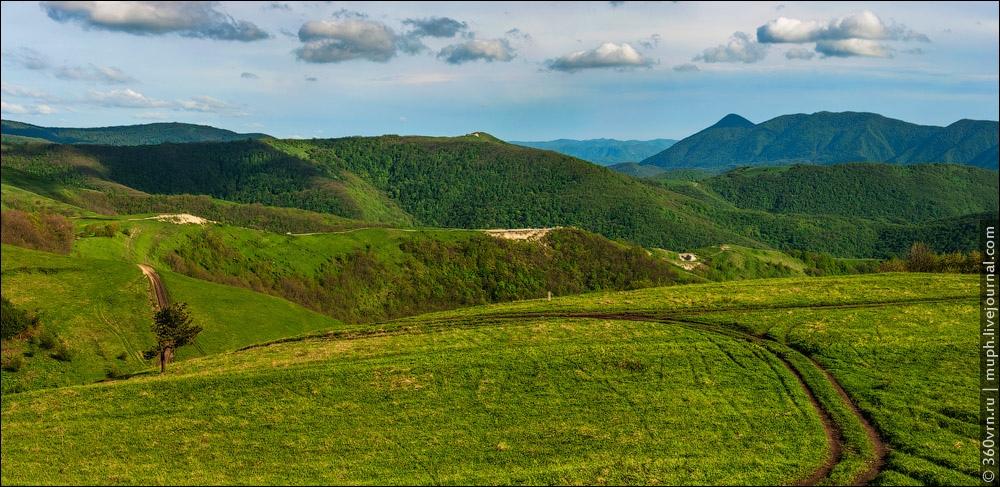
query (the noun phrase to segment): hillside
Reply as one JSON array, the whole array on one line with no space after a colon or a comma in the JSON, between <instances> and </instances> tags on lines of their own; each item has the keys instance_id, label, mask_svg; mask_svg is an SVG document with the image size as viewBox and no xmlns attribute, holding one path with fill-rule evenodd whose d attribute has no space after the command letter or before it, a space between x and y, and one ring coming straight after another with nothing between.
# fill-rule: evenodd
<instances>
[{"instance_id":1,"label":"hillside","mask_svg":"<svg viewBox=\"0 0 1000 487\"><path fill-rule=\"evenodd\" d=\"M549 150L598 164L608 166L621 163L641 161L664 150L678 141L671 139L633 140L621 140L601 138L584 140L562 139L547 141L510 141L511 144L545 150Z\"/></svg>"},{"instance_id":2,"label":"hillside","mask_svg":"<svg viewBox=\"0 0 1000 487\"><path fill-rule=\"evenodd\" d=\"M0 124L0 132L5 136L15 136L63 144L101 144L118 146L217 141L231 141L267 138L266 134L254 133L242 134L209 126L183 123L160 123L92 128L69 128L43 127L4 119Z\"/></svg>"},{"instance_id":3,"label":"hillside","mask_svg":"<svg viewBox=\"0 0 1000 487\"><path fill-rule=\"evenodd\" d=\"M457 137L359 137L319 140L277 140L122 147L87 145L3 145L3 182L96 212L194 211L183 207L196 204L229 223L302 233L365 226L415 226L476 229L571 226L649 247L683 250L727 243L751 247L826 252L842 257L887 257L905 252L915 239L928 242L937 251L968 250L975 247L974 233L969 233L970 216L953 214L928 220L880 221L843 213L783 213L741 207L689 181L682 184L649 184L568 156L507 144L482 134ZM920 184L941 185L939 203L959 187L929 178ZM669 173L690 179L703 179L705 172L685 170ZM973 213L995 213L995 206L976 208L963 203ZM314 212L304 215L272 207L289 207ZM202 200L184 194L202 195L226 201ZM265 227L257 217L269 215Z\"/></svg>"},{"instance_id":4,"label":"hillside","mask_svg":"<svg viewBox=\"0 0 1000 487\"><path fill-rule=\"evenodd\" d=\"M150 365L142 356L155 342L148 324L152 317L148 282L135 264L125 259L110 259L76 255L67 257L3 244L2 275L2 295L17 306L38 315L41 325L38 338L27 341L4 341L5 354L16 353L25 356L16 373L4 370L2 384L3 393L18 391L81 384L144 370ZM193 313L204 328L195 345L181 350L179 359L231 350L257 342L342 326L341 322L303 308L283 299L258 294L244 289L195 280L168 272L163 276L172 299L189 303ZM45 340L66 347L61 359L51 358ZM93 245L83 240L82 246Z\"/></svg>"},{"instance_id":5,"label":"hillside","mask_svg":"<svg viewBox=\"0 0 1000 487\"><path fill-rule=\"evenodd\" d=\"M165 374L4 397L3 483L98 483L112 473L118 483L381 483L680 484L685 482L783 485L800 483L846 485L855 483L969 485L978 473L976 449L953 446L975 444L976 356L961 351L975 346L976 276L900 275L771 280L606 293L478 307L419 316L369 327L291 339L177 363ZM934 371L948 373L928 394L926 377ZM54 463L38 464L40 454Z\"/></svg>"},{"instance_id":6,"label":"hillside","mask_svg":"<svg viewBox=\"0 0 1000 487\"><path fill-rule=\"evenodd\" d=\"M882 164L845 164L830 166L802 165L772 168L742 168L700 181L702 185L738 207L785 214L824 214L903 222L916 222L985 212L998 209L998 191L996 183L997 172L967 166L944 164L924 164L908 166L897 166Z\"/></svg>"},{"instance_id":7,"label":"hillside","mask_svg":"<svg viewBox=\"0 0 1000 487\"><path fill-rule=\"evenodd\" d=\"M783 115L756 125L737 115L729 114L718 123L678 142L669 148L644 160L641 164L667 168L690 168L719 169L739 166L784 165L795 163L834 164L852 162L882 162L898 164L933 163L956 163L991 169L997 169L998 123L994 121L961 120L946 127L917 125L871 113L849 112L818 112L811 114Z\"/></svg>"}]
</instances>

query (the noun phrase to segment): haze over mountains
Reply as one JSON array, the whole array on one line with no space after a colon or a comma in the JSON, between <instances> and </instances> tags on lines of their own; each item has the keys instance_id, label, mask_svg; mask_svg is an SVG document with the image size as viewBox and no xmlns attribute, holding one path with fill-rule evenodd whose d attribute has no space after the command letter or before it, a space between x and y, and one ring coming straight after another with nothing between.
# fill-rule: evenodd
<instances>
[{"instance_id":1,"label":"haze over mountains","mask_svg":"<svg viewBox=\"0 0 1000 487\"><path fill-rule=\"evenodd\" d=\"M67 128L45 127L9 120L2 120L2 132L4 136L26 137L50 142L66 144L143 145L165 143L216 142L266 138L267 134L255 133L243 134L209 126L175 122L91 128Z\"/></svg>"},{"instance_id":2,"label":"haze over mountains","mask_svg":"<svg viewBox=\"0 0 1000 487\"><path fill-rule=\"evenodd\" d=\"M557 152L602 165L610 165L631 162L638 162L656 154L676 143L675 139L623 140L601 138L584 140L562 139L547 141L510 141L510 143L518 145Z\"/></svg>"},{"instance_id":3,"label":"haze over mountains","mask_svg":"<svg viewBox=\"0 0 1000 487\"><path fill-rule=\"evenodd\" d=\"M854 162L880 162L902 164L946 162L996 169L998 162L998 121L960 120L946 127L924 126L889 118L873 113L849 112L819 112L812 114L783 115L757 125L736 114L728 115L712 126L682 140L665 150L642 161L641 165L668 169L695 168L718 170L740 166L783 165L797 163L830 164Z\"/></svg>"}]
</instances>

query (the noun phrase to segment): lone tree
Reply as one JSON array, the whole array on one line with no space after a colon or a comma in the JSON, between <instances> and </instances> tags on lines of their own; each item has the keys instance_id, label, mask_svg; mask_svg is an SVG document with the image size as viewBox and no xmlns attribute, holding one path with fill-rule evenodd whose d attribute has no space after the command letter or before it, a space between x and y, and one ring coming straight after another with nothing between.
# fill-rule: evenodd
<instances>
[{"instance_id":1,"label":"lone tree","mask_svg":"<svg viewBox=\"0 0 1000 487\"><path fill-rule=\"evenodd\" d=\"M161 373L166 371L166 365L173 357L176 349L193 341L202 328L192 323L192 319L187 311L187 303L176 303L162 308L156 312L152 329L157 337L157 345L155 350L159 355Z\"/></svg>"}]
</instances>

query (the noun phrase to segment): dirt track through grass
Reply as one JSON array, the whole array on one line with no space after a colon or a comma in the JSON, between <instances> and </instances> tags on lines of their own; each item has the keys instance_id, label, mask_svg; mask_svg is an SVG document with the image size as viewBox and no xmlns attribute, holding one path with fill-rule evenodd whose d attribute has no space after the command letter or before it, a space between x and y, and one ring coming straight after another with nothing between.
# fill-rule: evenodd
<instances>
[{"instance_id":1,"label":"dirt track through grass","mask_svg":"<svg viewBox=\"0 0 1000 487\"><path fill-rule=\"evenodd\" d=\"M610 313L534 312L499 314L490 316L489 324L493 325L516 320L540 318L579 319L603 319L652 322L682 326L696 330L710 332L758 344L771 345L761 347L780 361L796 378L822 420L828 443L829 453L827 461L809 476L799 481L795 485L816 485L822 483L843 483L844 477L831 478L835 469L842 460L845 447L851 447L845 439L844 426L833 419L835 415L817 397L816 384L811 385L804 375L802 363L797 364L771 348L776 347L789 347L764 336L743 332L737 329L700 321L692 317L705 312L718 312L720 309L704 310L696 309L665 314L647 313ZM800 352L790 349L818 371L825 382L856 422L863 430L869 444L862 451L867 450L871 452L870 458L860 458L865 468L854 471L849 478L851 485L864 485L878 477L884 467L889 450L887 444L835 378L815 360ZM906 304L918 304L964 301L968 298L934 298L930 299L913 299L888 302L844 304L823 304L808 306L786 306L764 307L768 309L801 308L841 309L873 308ZM436 321L426 332L431 332L443 325L455 321L465 321L460 318ZM373 334L413 333L416 329L384 330ZM354 338L350 331L326 338L343 339ZM372 335L362 332L357 337ZM747 309L759 310L760 306ZM311 338L301 336L298 340Z\"/></svg>"}]
</instances>

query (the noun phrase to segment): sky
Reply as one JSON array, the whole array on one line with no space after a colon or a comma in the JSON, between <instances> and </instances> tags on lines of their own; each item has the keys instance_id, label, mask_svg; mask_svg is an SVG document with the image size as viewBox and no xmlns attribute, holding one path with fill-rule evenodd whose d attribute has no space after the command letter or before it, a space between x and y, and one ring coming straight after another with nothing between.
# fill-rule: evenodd
<instances>
[{"instance_id":1,"label":"sky","mask_svg":"<svg viewBox=\"0 0 1000 487\"><path fill-rule=\"evenodd\" d=\"M262 132L281 137L330 137L389 134L458 135L481 130L506 140L683 138L704 128L731 112L759 123L783 114L824 111L867 111L920 124L947 125L963 118L993 120L1000 118L998 2L855 3L793 2L716 3L678 2L385 3L343 2L5 2L1 3L2 118L48 126L87 127L173 121L212 125L240 132Z\"/></svg>"}]
</instances>

